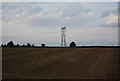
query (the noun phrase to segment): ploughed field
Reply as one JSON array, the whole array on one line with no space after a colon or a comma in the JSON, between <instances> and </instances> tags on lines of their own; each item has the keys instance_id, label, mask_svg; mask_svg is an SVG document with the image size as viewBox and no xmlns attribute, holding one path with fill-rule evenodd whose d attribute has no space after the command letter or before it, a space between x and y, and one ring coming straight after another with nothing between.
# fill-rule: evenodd
<instances>
[{"instance_id":1,"label":"ploughed field","mask_svg":"<svg viewBox=\"0 0 120 81\"><path fill-rule=\"evenodd\" d=\"M118 75L118 48L2 48L2 62L3 62L2 66L3 76L2 74L3 79L114 79L119 78Z\"/></svg>"}]
</instances>

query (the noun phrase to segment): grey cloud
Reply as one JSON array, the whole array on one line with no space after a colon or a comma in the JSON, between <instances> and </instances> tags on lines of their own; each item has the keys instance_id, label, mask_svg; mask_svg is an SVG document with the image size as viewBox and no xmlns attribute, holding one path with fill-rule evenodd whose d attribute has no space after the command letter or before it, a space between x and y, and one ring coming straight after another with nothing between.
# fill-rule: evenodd
<instances>
[{"instance_id":1,"label":"grey cloud","mask_svg":"<svg viewBox=\"0 0 120 81\"><path fill-rule=\"evenodd\" d=\"M85 6L80 3L55 3L57 4L51 3L53 4L49 3L45 3L48 5L46 6L49 10L50 9L48 13L47 11L45 15L43 12L43 14L45 17L46 18L42 18L42 16L38 17L34 17L31 21L30 19L30 24L33 25L41 26L48 25L48 26L51 25L61 24L62 26L62 24L65 25L78 25L86 23L86 22L94 19L97 17L93 18L95 17L88 17L87 14L88 13L92 10L89 8L83 7ZM54 13L59 14L58 17L54 17ZM52 15L52 17L49 17L49 15ZM43 7L43 11L44 13L44 8ZM61 12L61 14L58 13ZM68 20L65 19L68 18ZM53 11L51 10L54 9ZM56 8L56 12L55 10ZM40 13L42 13L41 11Z\"/></svg>"},{"instance_id":2,"label":"grey cloud","mask_svg":"<svg viewBox=\"0 0 120 81\"><path fill-rule=\"evenodd\" d=\"M82 13L87 13L91 11L91 9L89 8L83 7L85 6L80 3L71 3L73 4L69 3L66 3L66 5L62 10L62 16L66 17L67 16L71 17L74 16L78 15ZM64 4L65 4L65 3L64 2Z\"/></svg>"},{"instance_id":3,"label":"grey cloud","mask_svg":"<svg viewBox=\"0 0 120 81\"><path fill-rule=\"evenodd\" d=\"M117 23L111 24L105 24L105 23L100 26L102 27L107 27L118 28L118 24Z\"/></svg>"},{"instance_id":4,"label":"grey cloud","mask_svg":"<svg viewBox=\"0 0 120 81\"><path fill-rule=\"evenodd\" d=\"M106 17L110 15L111 13L117 15L118 15L118 9L117 8L114 10L109 11L111 10L105 10L105 11L101 13L101 17Z\"/></svg>"},{"instance_id":5,"label":"grey cloud","mask_svg":"<svg viewBox=\"0 0 120 81\"><path fill-rule=\"evenodd\" d=\"M101 26L104 27L111 27L115 28L118 27L118 23L119 23L118 19L119 19L117 15L114 14L110 15L112 14L108 15L108 16L104 18L103 17L104 21Z\"/></svg>"},{"instance_id":6,"label":"grey cloud","mask_svg":"<svg viewBox=\"0 0 120 81\"><path fill-rule=\"evenodd\" d=\"M37 7L30 10L30 12L34 14L35 12L35 14L39 13L42 9L43 8Z\"/></svg>"},{"instance_id":7,"label":"grey cloud","mask_svg":"<svg viewBox=\"0 0 120 81\"><path fill-rule=\"evenodd\" d=\"M3 13L6 14L10 14L8 15L12 14L10 15L14 14L18 14L19 12L19 14L23 12L23 11L27 13L27 14L31 14L29 13L34 14L38 13L43 9L40 7L36 6L36 4L35 3L31 4L33 3L21 3L19 2L15 3L17 2L13 3L9 3L3 2L2 9L3 9Z\"/></svg>"},{"instance_id":8,"label":"grey cloud","mask_svg":"<svg viewBox=\"0 0 120 81\"><path fill-rule=\"evenodd\" d=\"M67 31L69 31L69 28L75 28L77 29L71 33L72 32L70 32L66 35L70 37L66 40L69 41L74 40L77 42L82 41L82 39L79 38L81 34L83 39L84 37L86 39L83 41L86 41L88 42L83 42L84 44L86 43L87 45L90 44L95 44L99 43L100 44L104 44L101 42L105 39L104 38L109 39L105 41L112 40L118 36L115 37L116 34L117 36L117 33L113 33L115 35L113 36L111 36L113 31L113 29L116 29L111 27L118 25L114 23L112 24L106 24L106 19L104 19L110 15L111 13L117 16L116 11L107 11L100 9L101 7L103 8L106 7L107 9L109 4L103 5L101 3L96 5L93 3L89 3L86 5L79 3L21 3L17 2L19 3L4 3L3 11L4 11L3 17L4 25L3 25L5 30L4 31L4 35L9 35L9 34L19 36L24 37L26 38L20 38L8 37L6 36L5 41L8 41L9 39L17 41L23 40L32 41L45 41L49 43L47 44L51 44L50 41L57 41L52 43L53 44L58 44L59 42L60 37L57 36L60 35L59 29L58 28L54 29L56 27L60 27L64 25L67 26ZM52 32L56 31L58 29L59 34L49 35L51 34L45 34L45 36L37 34L40 33L44 33L47 29L47 32L51 31ZM96 14L89 15L90 12L94 12L100 14L100 16L94 15ZM93 38L91 39L90 39L91 35L88 33L87 35L87 32L93 33L94 32ZM105 30L104 29L100 31L99 30L99 28L102 26L100 25L104 26ZM102 36L101 39L94 40L100 35L101 36L101 33L103 37ZM109 34L105 34L108 27L110 29L108 33ZM74 34L72 33L77 34L78 38L71 35ZM20 17L15 17L16 14L20 15ZM78 30L82 30L83 27L85 29L82 31L78 31ZM98 34L95 32L99 32L100 33L99 35L95 35ZM94 27L98 27L98 29L94 29ZM116 5L111 5L110 7L112 7ZM55 39L48 39L52 37ZM88 6L87 6L88 4L93 4ZM16 31L15 33L15 30L19 30L21 31ZM110 35L110 39L105 37L109 37ZM77 33L76 31L77 31L79 32ZM113 44L112 41L111 44ZM94 30L92 31L89 30ZM105 33L102 32L104 31ZM12 23L9 23L10 22ZM34 33L36 34L33 34Z\"/></svg>"},{"instance_id":9,"label":"grey cloud","mask_svg":"<svg viewBox=\"0 0 120 81\"><path fill-rule=\"evenodd\" d=\"M57 20L53 18L42 18L36 17L34 18L30 20L29 20L28 24L32 26L36 26L39 27L43 26L47 26L57 23Z\"/></svg>"}]
</instances>

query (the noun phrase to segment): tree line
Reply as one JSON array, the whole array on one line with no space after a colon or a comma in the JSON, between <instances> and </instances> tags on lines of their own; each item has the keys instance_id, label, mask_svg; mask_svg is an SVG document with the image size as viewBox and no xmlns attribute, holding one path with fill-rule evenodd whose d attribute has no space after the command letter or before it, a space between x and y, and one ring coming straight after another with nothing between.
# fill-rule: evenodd
<instances>
[{"instance_id":1,"label":"tree line","mask_svg":"<svg viewBox=\"0 0 120 81\"><path fill-rule=\"evenodd\" d=\"M112 48L110 47L115 48L119 48L120 46L76 46L76 44L73 40L69 45L70 46L65 46L69 48L69 47L82 48ZM26 44L21 45L17 44L14 44L13 41L11 41L6 44L2 44L1 47L39 47L37 46L36 46L32 44L28 43L25 45ZM45 48L55 47L56 48L60 46L46 46L46 45L42 43L40 47L47 47Z\"/></svg>"},{"instance_id":2,"label":"tree line","mask_svg":"<svg viewBox=\"0 0 120 81\"><path fill-rule=\"evenodd\" d=\"M21 45L17 44L14 44L13 41L11 41L6 44L2 44L1 47L39 47L37 46L36 46L32 44L28 43L25 45L26 44ZM71 42L70 45L70 47L76 47L76 46L75 42ZM47 46L46 45L42 43L40 47L49 47Z\"/></svg>"},{"instance_id":3,"label":"tree line","mask_svg":"<svg viewBox=\"0 0 120 81\"><path fill-rule=\"evenodd\" d=\"M16 45L12 42L14 41L11 41L6 44L2 44L1 47L35 47L35 45L28 43L25 45L26 44L21 45L17 44ZM41 47L45 47L45 44L41 44Z\"/></svg>"}]
</instances>

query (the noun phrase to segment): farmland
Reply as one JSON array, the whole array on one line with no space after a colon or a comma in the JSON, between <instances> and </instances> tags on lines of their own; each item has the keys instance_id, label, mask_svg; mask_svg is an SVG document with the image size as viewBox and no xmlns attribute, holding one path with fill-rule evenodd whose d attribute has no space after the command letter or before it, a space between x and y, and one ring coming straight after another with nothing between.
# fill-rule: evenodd
<instances>
[{"instance_id":1,"label":"farmland","mask_svg":"<svg viewBox=\"0 0 120 81\"><path fill-rule=\"evenodd\" d=\"M118 49L120 48L3 48L2 51L2 62L3 62L2 66L3 76L2 74L3 79L114 79L118 78L118 71L119 73L118 66Z\"/></svg>"}]
</instances>

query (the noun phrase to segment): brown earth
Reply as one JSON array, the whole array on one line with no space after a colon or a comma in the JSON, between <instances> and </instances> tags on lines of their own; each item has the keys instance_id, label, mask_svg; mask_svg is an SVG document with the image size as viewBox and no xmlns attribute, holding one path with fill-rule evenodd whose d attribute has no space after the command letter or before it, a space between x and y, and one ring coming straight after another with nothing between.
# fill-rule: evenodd
<instances>
[{"instance_id":1,"label":"brown earth","mask_svg":"<svg viewBox=\"0 0 120 81\"><path fill-rule=\"evenodd\" d=\"M3 79L115 79L119 78L118 71L118 48L4 48L2 49L3 53L2 55L3 67L3 76L2 74Z\"/></svg>"}]
</instances>

